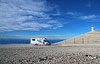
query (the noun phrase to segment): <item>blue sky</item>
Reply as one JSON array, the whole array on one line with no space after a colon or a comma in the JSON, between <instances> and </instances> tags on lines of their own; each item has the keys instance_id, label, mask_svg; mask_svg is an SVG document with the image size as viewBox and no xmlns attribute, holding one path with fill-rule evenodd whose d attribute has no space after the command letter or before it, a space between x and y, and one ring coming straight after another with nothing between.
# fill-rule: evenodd
<instances>
[{"instance_id":1,"label":"blue sky","mask_svg":"<svg viewBox=\"0 0 100 64\"><path fill-rule=\"evenodd\" d=\"M65 39L73 37L87 32L91 31L91 27L93 23L95 30L100 30L100 0L0 0L0 38L23 38L40 37L45 37L51 39Z\"/></svg>"}]
</instances>

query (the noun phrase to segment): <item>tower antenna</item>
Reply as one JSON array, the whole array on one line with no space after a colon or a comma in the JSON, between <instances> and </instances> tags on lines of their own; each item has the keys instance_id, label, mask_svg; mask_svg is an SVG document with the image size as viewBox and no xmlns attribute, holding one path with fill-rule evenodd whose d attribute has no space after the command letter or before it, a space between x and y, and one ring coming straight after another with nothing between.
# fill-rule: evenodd
<instances>
[{"instance_id":1,"label":"tower antenna","mask_svg":"<svg viewBox=\"0 0 100 64\"><path fill-rule=\"evenodd\" d=\"M93 24L92 25L91 30L93 33L94 29Z\"/></svg>"}]
</instances>

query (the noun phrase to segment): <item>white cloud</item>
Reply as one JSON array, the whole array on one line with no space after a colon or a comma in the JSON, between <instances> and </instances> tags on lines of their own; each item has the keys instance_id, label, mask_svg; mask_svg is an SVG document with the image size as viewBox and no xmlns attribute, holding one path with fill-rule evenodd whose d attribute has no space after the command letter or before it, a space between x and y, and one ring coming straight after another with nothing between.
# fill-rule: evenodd
<instances>
[{"instance_id":1,"label":"white cloud","mask_svg":"<svg viewBox=\"0 0 100 64\"><path fill-rule=\"evenodd\" d=\"M49 23L48 20L51 21L54 19L53 18L49 16L51 15L45 12L49 12L51 11L50 9L51 7L47 5L47 1L45 0L0 0L0 32L8 31L19 30L29 30L36 31L44 28L48 28L52 29L51 28L53 29L54 27L59 28L59 25L63 25L57 20L53 20L56 21L56 23L54 22L53 21L51 25L50 21Z\"/></svg>"},{"instance_id":2,"label":"white cloud","mask_svg":"<svg viewBox=\"0 0 100 64\"><path fill-rule=\"evenodd\" d=\"M87 16L81 16L78 18L83 19L95 19L96 17L96 15L89 15Z\"/></svg>"},{"instance_id":3,"label":"white cloud","mask_svg":"<svg viewBox=\"0 0 100 64\"><path fill-rule=\"evenodd\" d=\"M57 23L57 21L53 20L49 21L47 22L49 23Z\"/></svg>"},{"instance_id":4,"label":"white cloud","mask_svg":"<svg viewBox=\"0 0 100 64\"><path fill-rule=\"evenodd\" d=\"M100 20L99 17L100 19L100 15L96 15L94 14L88 15L78 12L67 12L67 16L70 18L75 19L88 20ZM69 15L70 15L70 16L69 17Z\"/></svg>"},{"instance_id":5,"label":"white cloud","mask_svg":"<svg viewBox=\"0 0 100 64\"><path fill-rule=\"evenodd\" d=\"M56 20L51 20L47 22L50 24L54 24L56 26L51 29L56 29L64 26L62 24L64 23L61 23Z\"/></svg>"},{"instance_id":6,"label":"white cloud","mask_svg":"<svg viewBox=\"0 0 100 64\"><path fill-rule=\"evenodd\" d=\"M70 13L70 11L66 13L68 17L69 16L70 17L71 15L72 18L76 18L82 15L82 13L78 12L73 12L71 11Z\"/></svg>"},{"instance_id":7,"label":"white cloud","mask_svg":"<svg viewBox=\"0 0 100 64\"><path fill-rule=\"evenodd\" d=\"M72 12L67 12L67 15L76 15L76 13Z\"/></svg>"}]
</instances>

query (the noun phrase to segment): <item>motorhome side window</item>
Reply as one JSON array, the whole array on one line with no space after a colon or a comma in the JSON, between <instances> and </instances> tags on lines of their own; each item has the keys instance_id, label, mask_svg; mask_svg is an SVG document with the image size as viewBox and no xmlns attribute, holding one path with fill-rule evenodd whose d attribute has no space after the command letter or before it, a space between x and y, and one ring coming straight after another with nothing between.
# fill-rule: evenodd
<instances>
[{"instance_id":1,"label":"motorhome side window","mask_svg":"<svg viewBox=\"0 0 100 64\"><path fill-rule=\"evenodd\" d=\"M44 40L44 42L49 42L46 40Z\"/></svg>"},{"instance_id":2,"label":"motorhome side window","mask_svg":"<svg viewBox=\"0 0 100 64\"><path fill-rule=\"evenodd\" d=\"M32 39L32 41L35 41L35 39Z\"/></svg>"}]
</instances>

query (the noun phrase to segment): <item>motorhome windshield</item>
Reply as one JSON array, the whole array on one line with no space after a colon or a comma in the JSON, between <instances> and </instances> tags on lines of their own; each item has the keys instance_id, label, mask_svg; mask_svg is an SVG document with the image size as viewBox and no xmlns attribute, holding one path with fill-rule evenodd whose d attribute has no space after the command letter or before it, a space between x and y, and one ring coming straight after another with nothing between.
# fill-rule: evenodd
<instances>
[{"instance_id":1,"label":"motorhome windshield","mask_svg":"<svg viewBox=\"0 0 100 64\"><path fill-rule=\"evenodd\" d=\"M32 41L35 41L35 39L32 39Z\"/></svg>"},{"instance_id":2,"label":"motorhome windshield","mask_svg":"<svg viewBox=\"0 0 100 64\"><path fill-rule=\"evenodd\" d=\"M48 40L44 40L44 42L48 42Z\"/></svg>"}]
</instances>

